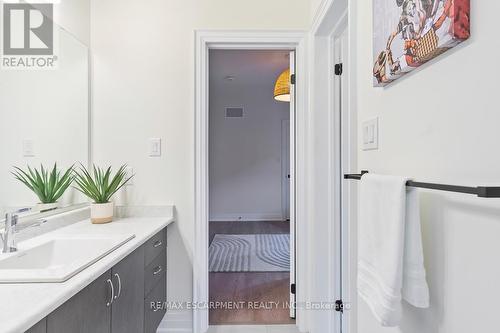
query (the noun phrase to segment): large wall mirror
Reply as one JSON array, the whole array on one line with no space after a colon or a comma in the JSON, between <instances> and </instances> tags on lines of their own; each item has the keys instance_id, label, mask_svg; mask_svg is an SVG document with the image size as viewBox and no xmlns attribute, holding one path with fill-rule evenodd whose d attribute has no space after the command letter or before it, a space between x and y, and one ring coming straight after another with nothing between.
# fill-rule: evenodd
<instances>
[{"instance_id":1,"label":"large wall mirror","mask_svg":"<svg viewBox=\"0 0 500 333\"><path fill-rule=\"evenodd\" d=\"M52 203L42 202L39 195L12 174L21 170L30 175L29 167L36 176L35 168L40 174L42 166L51 172L55 164L61 175L72 165L88 164L89 154L89 52L88 47L62 28L55 26L58 31L59 47L57 68L52 70L0 70L0 221L7 212L30 206L33 212L56 212L87 202L85 198L70 185L56 201Z\"/></svg>"}]
</instances>

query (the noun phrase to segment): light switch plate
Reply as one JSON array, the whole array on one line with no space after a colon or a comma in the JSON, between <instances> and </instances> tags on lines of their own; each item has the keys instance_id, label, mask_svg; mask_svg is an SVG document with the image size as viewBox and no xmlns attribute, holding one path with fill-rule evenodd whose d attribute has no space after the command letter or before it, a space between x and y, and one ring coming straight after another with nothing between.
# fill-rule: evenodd
<instances>
[{"instance_id":1,"label":"light switch plate","mask_svg":"<svg viewBox=\"0 0 500 333\"><path fill-rule=\"evenodd\" d=\"M375 150L379 148L379 142L378 138L379 134L379 121L378 116L377 118L371 119L363 122L362 127L362 134L363 150Z\"/></svg>"},{"instance_id":2,"label":"light switch plate","mask_svg":"<svg viewBox=\"0 0 500 333\"><path fill-rule=\"evenodd\" d=\"M160 157L161 155L162 150L161 143L161 138L150 138L149 141L149 156L152 157Z\"/></svg>"},{"instance_id":3,"label":"light switch plate","mask_svg":"<svg viewBox=\"0 0 500 333\"><path fill-rule=\"evenodd\" d=\"M23 157L34 157L35 155L35 147L34 140L30 139L24 139L22 142L22 151Z\"/></svg>"}]
</instances>

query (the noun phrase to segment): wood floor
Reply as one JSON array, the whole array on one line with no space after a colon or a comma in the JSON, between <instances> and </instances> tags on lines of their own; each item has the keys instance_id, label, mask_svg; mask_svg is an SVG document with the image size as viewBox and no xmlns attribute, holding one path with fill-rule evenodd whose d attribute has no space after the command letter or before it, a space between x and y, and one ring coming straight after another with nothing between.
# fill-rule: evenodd
<instances>
[{"instance_id":1,"label":"wood floor","mask_svg":"<svg viewBox=\"0 0 500 333\"><path fill-rule=\"evenodd\" d=\"M300 333L295 325L221 325L219 326L210 326L208 333Z\"/></svg>"},{"instance_id":2,"label":"wood floor","mask_svg":"<svg viewBox=\"0 0 500 333\"><path fill-rule=\"evenodd\" d=\"M239 325L250 324L272 324L292 324L296 321L289 318L289 272L266 272L262 273L252 272L235 272L231 273L209 273L210 301L221 305L218 309L211 309L209 315L210 325L224 325L235 324ZM211 242L216 234L280 234L289 233L289 224L285 222L210 222L209 235ZM233 308L222 308L223 303L226 307L230 303Z\"/></svg>"}]
</instances>

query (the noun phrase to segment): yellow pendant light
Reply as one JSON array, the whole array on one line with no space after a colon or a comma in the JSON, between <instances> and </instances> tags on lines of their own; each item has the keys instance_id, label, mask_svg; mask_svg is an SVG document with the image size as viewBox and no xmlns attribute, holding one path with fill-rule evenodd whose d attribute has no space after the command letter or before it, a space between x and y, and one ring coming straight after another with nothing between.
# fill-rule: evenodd
<instances>
[{"instance_id":1,"label":"yellow pendant light","mask_svg":"<svg viewBox=\"0 0 500 333\"><path fill-rule=\"evenodd\" d=\"M286 102L290 102L290 71L291 70L287 69L280 74L275 84L274 93L274 99L278 101Z\"/></svg>"}]
</instances>

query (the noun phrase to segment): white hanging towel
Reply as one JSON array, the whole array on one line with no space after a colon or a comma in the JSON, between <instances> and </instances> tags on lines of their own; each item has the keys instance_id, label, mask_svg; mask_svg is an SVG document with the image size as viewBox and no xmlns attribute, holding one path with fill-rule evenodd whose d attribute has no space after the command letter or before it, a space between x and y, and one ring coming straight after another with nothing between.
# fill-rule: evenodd
<instances>
[{"instance_id":1,"label":"white hanging towel","mask_svg":"<svg viewBox=\"0 0 500 333\"><path fill-rule=\"evenodd\" d=\"M384 326L398 326L401 320L402 306L402 298L415 307L424 308L429 307L429 293L424 266L421 231L418 194L416 189L407 188L405 184L409 179L402 177L366 174L361 178L360 193L358 273L358 292L361 298L368 304L377 320Z\"/></svg>"}]
</instances>

